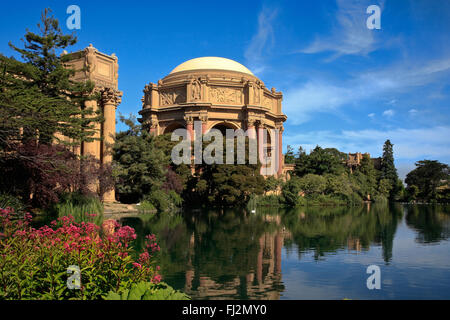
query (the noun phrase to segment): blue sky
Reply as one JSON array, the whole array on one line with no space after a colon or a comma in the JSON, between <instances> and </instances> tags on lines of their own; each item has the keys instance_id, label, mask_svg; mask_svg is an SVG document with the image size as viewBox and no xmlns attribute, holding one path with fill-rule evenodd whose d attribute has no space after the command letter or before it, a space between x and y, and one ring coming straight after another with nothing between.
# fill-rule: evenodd
<instances>
[{"instance_id":1,"label":"blue sky","mask_svg":"<svg viewBox=\"0 0 450 320\"><path fill-rule=\"evenodd\" d=\"M69 5L76 4L81 8L81 30L76 31L79 41L70 51L82 49L91 43L99 50L108 54L115 53L119 58L119 88L125 93L118 110L124 114L137 113L141 107L142 90L148 82L157 82L183 61L202 56L220 56L233 59L247 66L270 87L274 87L284 93L283 108L288 117L285 127L284 142L297 148L300 144L308 150L315 146L336 147L344 152L369 152L373 156L381 156L383 142L389 138L393 142L397 168L401 176L413 168L415 160L436 159L449 164L450 157L450 1L428 0L312 1L137 1L70 1L54 0L50 1L10 1L2 3L2 18L0 22L0 52L10 56L14 53L8 48L8 40L18 44L26 29L35 30L43 8L50 7L61 22L63 31L68 33L65 22L68 17L66 10ZM381 30L369 30L366 26L367 15L366 8L370 5L378 5L381 9Z\"/></svg>"}]
</instances>

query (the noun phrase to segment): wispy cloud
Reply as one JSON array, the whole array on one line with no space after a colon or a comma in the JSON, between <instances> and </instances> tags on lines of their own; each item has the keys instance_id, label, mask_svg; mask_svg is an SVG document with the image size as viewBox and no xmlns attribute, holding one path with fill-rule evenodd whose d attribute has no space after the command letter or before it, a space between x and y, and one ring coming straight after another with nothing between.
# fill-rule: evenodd
<instances>
[{"instance_id":1,"label":"wispy cloud","mask_svg":"<svg viewBox=\"0 0 450 320\"><path fill-rule=\"evenodd\" d=\"M387 109L389 110L385 110L382 115L385 117L390 118L394 116L395 115L395 111L392 109Z\"/></svg>"},{"instance_id":2,"label":"wispy cloud","mask_svg":"<svg viewBox=\"0 0 450 320\"><path fill-rule=\"evenodd\" d=\"M438 83L450 75L450 58L444 58L423 63L413 62L407 63L403 62L400 64L373 71L367 71L356 74L351 78L338 84L321 79L315 80L313 79L297 87L285 90L284 99L284 109L287 115L290 123L298 125L309 121L314 113L323 113L338 112L341 107L355 105L359 102L369 99L378 98L402 92L408 92L422 86L432 83ZM393 116L398 103L397 100L391 99L387 104L392 107L383 114L386 116Z\"/></svg>"},{"instance_id":3,"label":"wispy cloud","mask_svg":"<svg viewBox=\"0 0 450 320\"><path fill-rule=\"evenodd\" d=\"M343 0L337 0L338 9L336 13L336 20L333 28L328 36L321 37L317 37L313 43L299 52L311 54L328 51L334 53L332 59L344 55L366 55L376 49L375 31L367 29L366 22L367 17L366 8L370 5L369 1ZM382 3L378 5L382 6Z\"/></svg>"},{"instance_id":4,"label":"wispy cloud","mask_svg":"<svg viewBox=\"0 0 450 320\"><path fill-rule=\"evenodd\" d=\"M249 45L246 49L244 55L247 61L247 63L255 74L261 74L266 67L264 61L264 57L266 52L272 48L275 42L274 30L272 25L277 15L277 10L264 7L259 14L258 19L258 29L256 34L252 38Z\"/></svg>"}]
</instances>

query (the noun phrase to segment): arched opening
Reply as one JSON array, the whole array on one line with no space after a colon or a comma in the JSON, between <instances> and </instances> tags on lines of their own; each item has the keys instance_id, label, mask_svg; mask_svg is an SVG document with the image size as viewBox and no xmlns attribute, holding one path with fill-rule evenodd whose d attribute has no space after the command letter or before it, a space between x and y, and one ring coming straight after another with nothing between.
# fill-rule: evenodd
<instances>
[{"instance_id":1,"label":"arched opening","mask_svg":"<svg viewBox=\"0 0 450 320\"><path fill-rule=\"evenodd\" d=\"M163 135L164 134L169 134L176 130L177 129L181 128L185 128L181 123L175 122L173 123L172 123L164 129Z\"/></svg>"},{"instance_id":2,"label":"arched opening","mask_svg":"<svg viewBox=\"0 0 450 320\"><path fill-rule=\"evenodd\" d=\"M231 129L235 130L239 128L235 125L229 122L219 122L211 127L211 129L215 129L219 130L222 134L224 136L226 136L226 129Z\"/></svg>"}]
</instances>

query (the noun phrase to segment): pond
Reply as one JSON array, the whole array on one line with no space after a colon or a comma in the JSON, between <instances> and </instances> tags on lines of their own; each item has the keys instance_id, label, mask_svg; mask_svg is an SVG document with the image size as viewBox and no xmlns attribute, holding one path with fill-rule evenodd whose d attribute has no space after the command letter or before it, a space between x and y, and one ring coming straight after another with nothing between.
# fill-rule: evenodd
<instances>
[{"instance_id":1,"label":"pond","mask_svg":"<svg viewBox=\"0 0 450 320\"><path fill-rule=\"evenodd\" d=\"M423 205L374 205L370 206L327 208L316 207L285 210L269 208L257 209L255 213L247 210L199 210L156 216L149 215L122 219L122 224L134 227L139 236L136 247L143 246L143 236L154 232L162 249L159 258L163 280L175 288L185 292L195 299L450 299L450 207ZM372 275L366 272L371 264L380 267L380 289L368 290L367 279Z\"/></svg>"}]
</instances>

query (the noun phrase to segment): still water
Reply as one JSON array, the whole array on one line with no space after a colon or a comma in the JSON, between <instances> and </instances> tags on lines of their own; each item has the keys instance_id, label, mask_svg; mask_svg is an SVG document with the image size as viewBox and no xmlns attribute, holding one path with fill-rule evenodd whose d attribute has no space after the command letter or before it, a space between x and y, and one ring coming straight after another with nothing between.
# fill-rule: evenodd
<instances>
[{"instance_id":1,"label":"still water","mask_svg":"<svg viewBox=\"0 0 450 320\"><path fill-rule=\"evenodd\" d=\"M182 213L157 216L145 215L138 218L124 218L121 223L134 227L139 235L137 247L143 246L143 236L154 232L161 248L159 259L162 271L163 280L175 288L186 292L194 299L428 299L450 299L450 207L422 205L370 206L351 208L300 208L289 210L258 208L255 213L244 210L217 210L187 211ZM381 289L368 290L366 283L369 276L366 272L369 265L378 265L381 271Z\"/></svg>"}]
</instances>

